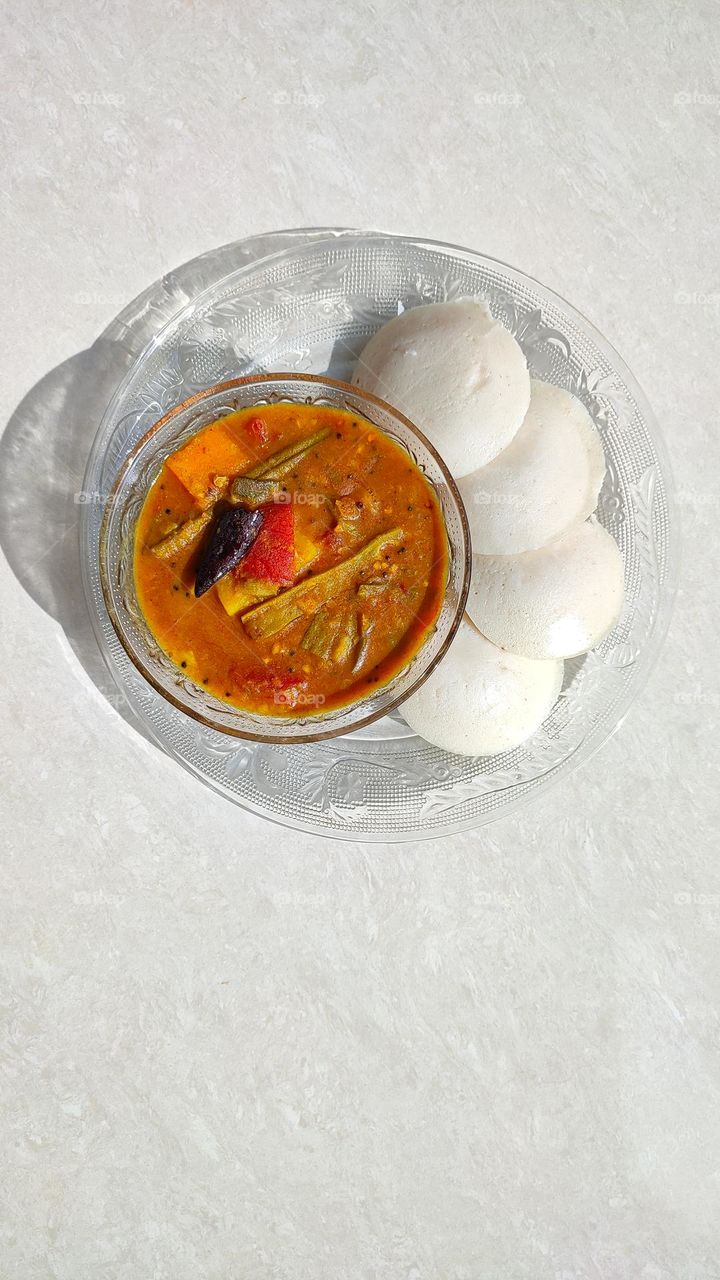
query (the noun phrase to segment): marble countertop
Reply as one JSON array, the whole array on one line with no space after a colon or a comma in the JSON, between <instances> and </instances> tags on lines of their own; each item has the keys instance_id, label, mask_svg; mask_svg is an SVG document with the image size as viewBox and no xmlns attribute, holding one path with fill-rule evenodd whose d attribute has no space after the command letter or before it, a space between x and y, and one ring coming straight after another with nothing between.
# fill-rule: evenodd
<instances>
[{"instance_id":1,"label":"marble countertop","mask_svg":"<svg viewBox=\"0 0 720 1280\"><path fill-rule=\"evenodd\" d=\"M719 177L720 41L715 4L615 0L431 4L258 5L29 0L6 11L1 96L2 186L0 474L11 475L14 454L34 439L52 479L46 517L24 528L12 493L0 482L1 655L0 1066L0 1275L5 1280L712 1280L720 1276L718 998L720 967L719 779L717 346L720 335ZM621 351L651 399L671 452L683 528L684 570L670 634L647 689L594 761L517 814L476 832L417 846L338 844L283 830L236 810L176 766L133 728L88 674L92 645L77 577L76 521L62 518L63 496L80 488L81 469L61 430L69 378L115 313L161 274L215 246L278 227L367 226L466 244L522 268L572 300Z\"/></svg>"}]
</instances>

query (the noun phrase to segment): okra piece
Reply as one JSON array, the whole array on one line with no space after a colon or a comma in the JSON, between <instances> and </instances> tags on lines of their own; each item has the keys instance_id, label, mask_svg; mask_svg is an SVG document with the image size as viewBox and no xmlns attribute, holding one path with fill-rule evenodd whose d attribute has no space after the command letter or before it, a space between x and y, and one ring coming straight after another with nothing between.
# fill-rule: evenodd
<instances>
[{"instance_id":1,"label":"okra piece","mask_svg":"<svg viewBox=\"0 0 720 1280\"><path fill-rule=\"evenodd\" d=\"M300 644L302 648L314 654L321 659L328 660L335 640L337 629L337 619L330 617L328 607L324 605L316 614L303 636Z\"/></svg>"},{"instance_id":2,"label":"okra piece","mask_svg":"<svg viewBox=\"0 0 720 1280\"><path fill-rule=\"evenodd\" d=\"M234 501L238 501L253 506L257 506L276 501L281 492L280 481L256 479L248 475L237 476L233 482L230 491L230 498Z\"/></svg>"},{"instance_id":3,"label":"okra piece","mask_svg":"<svg viewBox=\"0 0 720 1280\"><path fill-rule=\"evenodd\" d=\"M337 663L345 662L350 656L357 642L358 632L357 613L355 608L353 604L346 609L340 622L337 638L331 654L332 660Z\"/></svg>"},{"instance_id":4,"label":"okra piece","mask_svg":"<svg viewBox=\"0 0 720 1280\"><path fill-rule=\"evenodd\" d=\"M357 612L354 604L350 604L339 613L330 614L330 606L326 604L318 612L300 641L301 647L311 652L324 661L339 663L346 661L357 643L358 633Z\"/></svg>"},{"instance_id":5,"label":"okra piece","mask_svg":"<svg viewBox=\"0 0 720 1280\"><path fill-rule=\"evenodd\" d=\"M380 579L378 580L370 580L359 585L357 594L360 599L376 597L387 589L389 583L389 579Z\"/></svg>"},{"instance_id":6,"label":"okra piece","mask_svg":"<svg viewBox=\"0 0 720 1280\"><path fill-rule=\"evenodd\" d=\"M366 661L370 648L374 627L374 621L361 613L359 620L360 638L360 644L356 658L352 668L353 674L358 673Z\"/></svg>"},{"instance_id":7,"label":"okra piece","mask_svg":"<svg viewBox=\"0 0 720 1280\"><path fill-rule=\"evenodd\" d=\"M243 624L251 637L257 639L268 637L282 630L301 617L316 611L330 599L355 586L360 577L386 548L401 541L404 531L398 527L377 536L352 557L315 576L306 579L276 597L248 611L243 617Z\"/></svg>"},{"instance_id":8,"label":"okra piece","mask_svg":"<svg viewBox=\"0 0 720 1280\"><path fill-rule=\"evenodd\" d=\"M211 521L213 514L213 508L208 508L199 514L186 521L167 535L152 548L153 552L161 558L166 559L171 559L186 548L198 537Z\"/></svg>"},{"instance_id":9,"label":"okra piece","mask_svg":"<svg viewBox=\"0 0 720 1280\"><path fill-rule=\"evenodd\" d=\"M245 473L245 477L251 479L276 480L288 474L306 453L323 441L332 433L327 428L318 431L303 440L298 440L267 458Z\"/></svg>"}]
</instances>

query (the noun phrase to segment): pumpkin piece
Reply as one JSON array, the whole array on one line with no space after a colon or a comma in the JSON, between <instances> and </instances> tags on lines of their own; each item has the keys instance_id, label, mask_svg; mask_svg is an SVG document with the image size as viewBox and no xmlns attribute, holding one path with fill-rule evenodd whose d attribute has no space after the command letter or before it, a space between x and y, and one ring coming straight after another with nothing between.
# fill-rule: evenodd
<instances>
[{"instance_id":1,"label":"pumpkin piece","mask_svg":"<svg viewBox=\"0 0 720 1280\"><path fill-rule=\"evenodd\" d=\"M241 611L265 600L277 593L280 588L279 584L258 578L238 578L235 572L231 572L216 583L218 596L225 610L230 616L234 616Z\"/></svg>"},{"instance_id":2,"label":"pumpkin piece","mask_svg":"<svg viewBox=\"0 0 720 1280\"><path fill-rule=\"evenodd\" d=\"M224 478L227 486L227 478L241 472L247 465L250 459L247 450L228 427L221 420L206 427L167 459L166 466L177 478L199 506L205 507L218 497L218 487L215 483L216 477Z\"/></svg>"}]
</instances>

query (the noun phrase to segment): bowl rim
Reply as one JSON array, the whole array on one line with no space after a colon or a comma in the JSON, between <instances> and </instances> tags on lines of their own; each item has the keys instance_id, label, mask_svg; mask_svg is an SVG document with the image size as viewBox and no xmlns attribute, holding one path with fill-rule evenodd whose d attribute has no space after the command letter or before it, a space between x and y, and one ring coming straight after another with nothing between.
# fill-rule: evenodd
<instances>
[{"instance_id":1,"label":"bowl rim","mask_svg":"<svg viewBox=\"0 0 720 1280\"><path fill-rule=\"evenodd\" d=\"M446 654L461 624L469 591L472 565L472 543L465 505L455 480L442 456L416 424L394 406L370 392L344 381L310 373L272 371L225 380L188 397L161 416L133 446L124 459L104 504L98 540L99 577L104 603L114 632L134 667L156 692L179 711L210 729L234 738L273 745L298 745L329 740L361 729L387 715L403 703L419 689ZM159 683L135 649L130 645L118 616L110 586L108 566L108 540L110 519L127 474L138 456L152 438L171 420L194 404L241 386L274 384L278 382L306 383L348 393L387 412L402 423L427 450L439 467L457 508L460 520L463 561L463 576L455 612L445 639L431 661L407 690L371 713L346 726L322 729L323 713L317 714L318 731L300 735L252 732L224 725L182 702ZM444 519L442 520L449 551L453 552ZM402 671L382 688L390 688ZM371 423L374 428L386 434L376 423ZM355 704L351 702L344 706L361 705L362 699Z\"/></svg>"}]
</instances>

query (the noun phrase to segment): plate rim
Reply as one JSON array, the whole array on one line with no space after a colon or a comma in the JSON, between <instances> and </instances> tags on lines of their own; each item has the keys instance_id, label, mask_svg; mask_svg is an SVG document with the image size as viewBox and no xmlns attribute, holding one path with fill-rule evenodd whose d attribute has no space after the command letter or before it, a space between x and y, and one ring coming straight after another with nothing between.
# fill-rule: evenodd
<instances>
[{"instance_id":1,"label":"plate rim","mask_svg":"<svg viewBox=\"0 0 720 1280\"><path fill-rule=\"evenodd\" d=\"M598 738L578 760L579 747L545 772L530 780L525 791L507 804L484 815L450 820L445 830L437 831L425 827L380 833L322 827L313 822L268 811L249 799L231 794L188 759L168 749L155 730L153 720L130 698L105 644L86 557L81 555L82 580L93 629L106 666L153 740L164 753L233 805L282 827L344 842L402 844L411 841L436 840L483 827L517 812L541 784L561 768L565 777L593 759L624 723L634 703L645 688L667 634L677 590L681 552L673 470L663 434L646 393L620 353L588 317L552 287L503 260L462 245L426 237L342 227L306 227L262 233L218 246L172 269L177 271L212 255L276 237L295 235L308 239L260 256L226 273L196 293L168 317L148 341L138 349L108 401L89 449L84 484L94 466L104 429L139 363L162 343L167 334L201 304L202 300L228 283L272 262L343 241L385 240L458 254L509 274L517 283L530 282L589 330L593 341L621 376L641 409L643 421L654 446L669 514L663 587L650 634L636 661L633 683L620 700L613 726L599 731ZM173 274L169 271L132 299L102 333L105 337L143 299ZM80 530L82 537L89 513L82 508Z\"/></svg>"}]
</instances>

